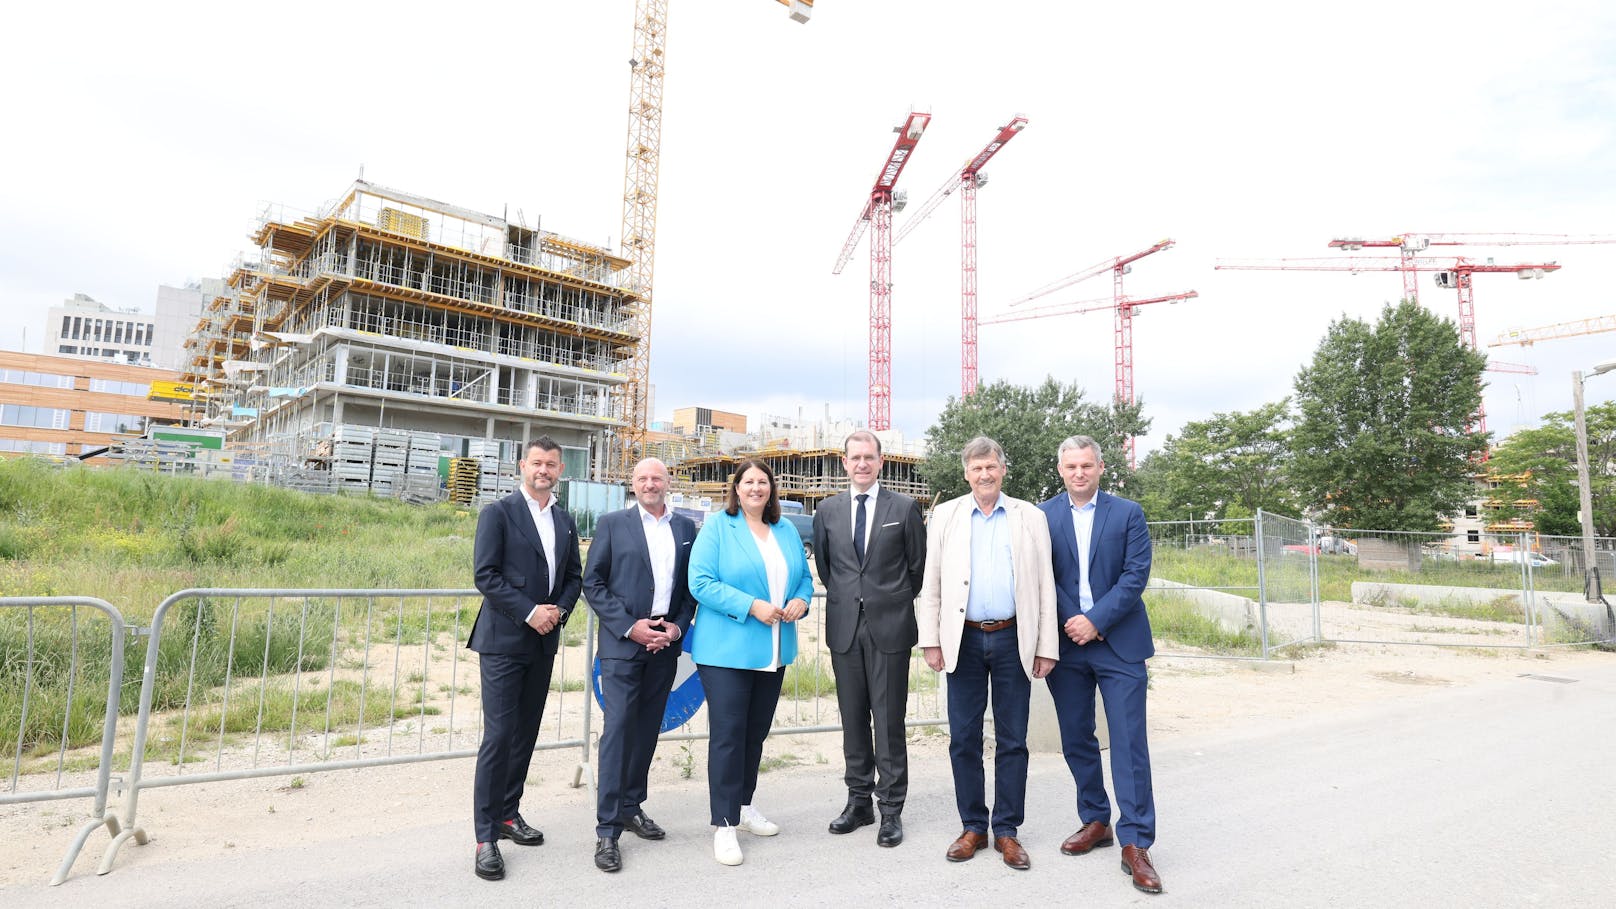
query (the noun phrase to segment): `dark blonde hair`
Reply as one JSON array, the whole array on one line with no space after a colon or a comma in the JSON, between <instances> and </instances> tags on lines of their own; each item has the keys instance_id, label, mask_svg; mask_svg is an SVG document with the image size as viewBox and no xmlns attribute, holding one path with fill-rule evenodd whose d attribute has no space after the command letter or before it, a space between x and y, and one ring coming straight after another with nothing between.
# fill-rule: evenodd
<instances>
[{"instance_id":1,"label":"dark blonde hair","mask_svg":"<svg viewBox=\"0 0 1616 909\"><path fill-rule=\"evenodd\" d=\"M738 485L745 472L754 467L762 471L768 479L770 488L769 497L764 509L762 517L765 523L774 524L779 521L781 512L779 503L777 483L773 471L761 460L754 458L747 458L738 464L727 487L725 514L733 516L741 511L738 493Z\"/></svg>"}]
</instances>

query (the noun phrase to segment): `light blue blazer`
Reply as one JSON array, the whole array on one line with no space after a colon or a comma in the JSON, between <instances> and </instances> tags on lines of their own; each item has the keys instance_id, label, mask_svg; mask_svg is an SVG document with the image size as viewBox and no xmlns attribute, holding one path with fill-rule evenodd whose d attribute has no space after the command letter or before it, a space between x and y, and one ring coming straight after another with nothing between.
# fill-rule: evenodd
<instances>
[{"instance_id":1,"label":"light blue blazer","mask_svg":"<svg viewBox=\"0 0 1616 909\"><path fill-rule=\"evenodd\" d=\"M749 614L753 600L770 598L764 565L743 513L732 516L719 511L708 516L692 547L689 566L689 589L699 603L691 632L690 653L697 664L743 669L764 669L772 661L772 629ZM814 588L800 536L792 524L783 519L771 526L774 540L779 546L787 564L786 600L797 599L811 603ZM791 664L797 653L797 623L780 623L780 665Z\"/></svg>"}]
</instances>

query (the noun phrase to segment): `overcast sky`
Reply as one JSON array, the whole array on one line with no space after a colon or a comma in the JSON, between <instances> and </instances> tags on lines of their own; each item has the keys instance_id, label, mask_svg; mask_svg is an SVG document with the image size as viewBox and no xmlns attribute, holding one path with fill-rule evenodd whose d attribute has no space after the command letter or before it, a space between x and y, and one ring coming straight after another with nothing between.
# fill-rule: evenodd
<instances>
[{"instance_id":1,"label":"overcast sky","mask_svg":"<svg viewBox=\"0 0 1616 909\"><path fill-rule=\"evenodd\" d=\"M978 206L982 312L1090 264L1174 237L1178 247L1138 263L1125 288L1140 297L1197 289L1199 300L1143 308L1135 321L1136 389L1154 423L1140 456L1187 421L1283 398L1333 319L1372 318L1402 291L1398 274L1214 272L1216 258L1325 256L1330 238L1420 232L1616 233L1616 7L1601 2L1336 4L818 1L811 23L798 25L773 0L671 0L651 368L659 419L688 404L758 414L865 417L869 241L839 277L830 268L909 109L934 116L901 181L917 205L1018 113L1031 124L993 160ZM153 309L157 285L221 275L247 242L266 201L312 211L357 177L496 215L505 210L582 240L618 241L633 1L462 3L30 4L9 13L0 210L0 347L41 349L47 308L80 291L110 305ZM959 208L951 199L894 252L892 423L918 439L959 384ZM1458 250L1500 262L1557 260L1564 269L1537 282L1480 274L1474 288L1482 345L1504 330L1616 313L1616 245ZM981 377L1034 384L1050 374L1106 401L1113 389L1113 317L1099 312L981 329ZM1499 359L1538 366L1539 376L1489 375L1489 426L1500 435L1570 406L1570 371L1616 357L1616 333L1490 351ZM1452 318L1455 296L1425 280L1421 302ZM1103 277L1046 302L1110 295ZM1616 375L1589 381L1590 403L1616 398Z\"/></svg>"}]
</instances>

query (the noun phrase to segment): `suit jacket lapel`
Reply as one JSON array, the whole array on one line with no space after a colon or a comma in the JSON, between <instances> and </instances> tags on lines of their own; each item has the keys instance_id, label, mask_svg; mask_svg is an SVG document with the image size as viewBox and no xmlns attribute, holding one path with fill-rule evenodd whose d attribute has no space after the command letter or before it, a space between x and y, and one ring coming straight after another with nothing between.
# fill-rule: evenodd
<instances>
[{"instance_id":1,"label":"suit jacket lapel","mask_svg":"<svg viewBox=\"0 0 1616 909\"><path fill-rule=\"evenodd\" d=\"M644 563L648 576L654 575L654 569L643 529L643 513L637 503L632 508L633 513L628 545ZM679 541L675 538L676 549ZM676 561L678 554L676 550Z\"/></svg>"},{"instance_id":2,"label":"suit jacket lapel","mask_svg":"<svg viewBox=\"0 0 1616 909\"><path fill-rule=\"evenodd\" d=\"M537 529L536 522L526 497L519 490L506 500L511 513L510 519L533 548L543 558L544 552L542 542Z\"/></svg>"},{"instance_id":3,"label":"suit jacket lapel","mask_svg":"<svg viewBox=\"0 0 1616 909\"><path fill-rule=\"evenodd\" d=\"M871 522L868 529L868 538L866 544L866 556L872 550L876 543L877 538L884 525L894 520L897 503L890 493L883 490L877 497L874 513L867 515L867 521Z\"/></svg>"},{"instance_id":4,"label":"suit jacket lapel","mask_svg":"<svg viewBox=\"0 0 1616 909\"><path fill-rule=\"evenodd\" d=\"M1103 526L1111 510L1110 496L1102 491L1097 491L1095 500L1096 508L1092 524L1088 556L1091 573L1097 555Z\"/></svg>"}]
</instances>

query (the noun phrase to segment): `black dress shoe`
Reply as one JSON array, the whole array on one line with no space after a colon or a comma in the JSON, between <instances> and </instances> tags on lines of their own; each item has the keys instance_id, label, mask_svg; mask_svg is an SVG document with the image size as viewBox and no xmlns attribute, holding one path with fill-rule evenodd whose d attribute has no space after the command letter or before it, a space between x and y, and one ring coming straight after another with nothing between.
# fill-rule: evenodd
<instances>
[{"instance_id":1,"label":"black dress shoe","mask_svg":"<svg viewBox=\"0 0 1616 909\"><path fill-rule=\"evenodd\" d=\"M600 837L597 842L594 861L597 868L606 872L618 872L622 867L621 853L617 840L606 837Z\"/></svg>"},{"instance_id":2,"label":"black dress shoe","mask_svg":"<svg viewBox=\"0 0 1616 909\"><path fill-rule=\"evenodd\" d=\"M850 833L861 827L875 823L875 812L871 802L854 798L850 798L841 814L829 824L829 831L833 834L845 834Z\"/></svg>"},{"instance_id":3,"label":"black dress shoe","mask_svg":"<svg viewBox=\"0 0 1616 909\"><path fill-rule=\"evenodd\" d=\"M518 845L527 846L543 845L544 841L544 833L528 825L519 814L514 819L496 823L495 829L499 839L508 839Z\"/></svg>"},{"instance_id":4,"label":"black dress shoe","mask_svg":"<svg viewBox=\"0 0 1616 909\"><path fill-rule=\"evenodd\" d=\"M475 858L474 869L477 876L486 880L499 880L505 877L505 869L503 859L496 842L478 843Z\"/></svg>"},{"instance_id":5,"label":"black dress shoe","mask_svg":"<svg viewBox=\"0 0 1616 909\"><path fill-rule=\"evenodd\" d=\"M666 835L665 830L643 812L639 811L625 818L623 824L624 828L642 839L653 840L662 840Z\"/></svg>"},{"instance_id":6,"label":"black dress shoe","mask_svg":"<svg viewBox=\"0 0 1616 909\"><path fill-rule=\"evenodd\" d=\"M895 847L903 842L903 829L900 811L887 811L883 810L881 814L881 820L877 838L877 845L883 847Z\"/></svg>"}]
</instances>

